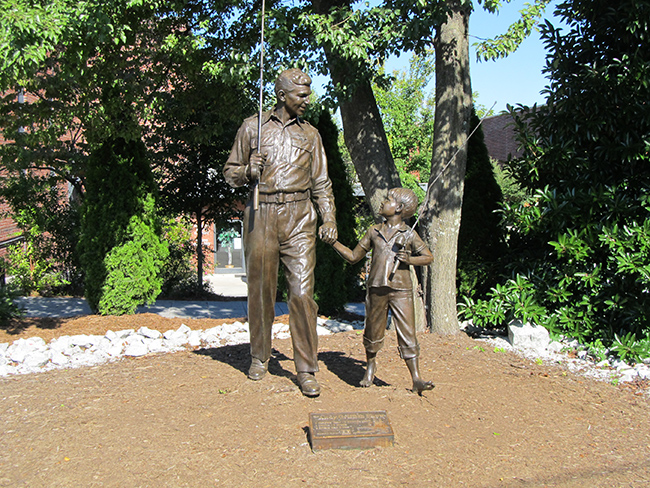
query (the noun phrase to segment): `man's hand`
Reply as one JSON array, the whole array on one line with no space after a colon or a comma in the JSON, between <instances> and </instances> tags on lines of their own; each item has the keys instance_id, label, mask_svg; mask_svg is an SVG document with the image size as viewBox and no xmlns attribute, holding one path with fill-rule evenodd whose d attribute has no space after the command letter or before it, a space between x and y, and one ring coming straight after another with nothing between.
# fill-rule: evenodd
<instances>
[{"instance_id":1,"label":"man's hand","mask_svg":"<svg viewBox=\"0 0 650 488\"><path fill-rule=\"evenodd\" d=\"M319 236L321 240L328 244L334 244L337 240L338 236L337 227L334 222L325 222L319 229Z\"/></svg>"},{"instance_id":2,"label":"man's hand","mask_svg":"<svg viewBox=\"0 0 650 488\"><path fill-rule=\"evenodd\" d=\"M260 178L263 170L267 155L265 154L261 154L256 152L250 156L249 163L246 168L246 175L250 182L257 182Z\"/></svg>"}]
</instances>

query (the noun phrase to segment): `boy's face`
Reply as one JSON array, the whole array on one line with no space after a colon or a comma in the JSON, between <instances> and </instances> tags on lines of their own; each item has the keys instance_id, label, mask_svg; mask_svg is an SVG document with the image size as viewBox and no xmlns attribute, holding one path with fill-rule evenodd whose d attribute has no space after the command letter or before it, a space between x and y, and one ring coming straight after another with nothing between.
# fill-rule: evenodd
<instances>
[{"instance_id":1,"label":"boy's face","mask_svg":"<svg viewBox=\"0 0 650 488\"><path fill-rule=\"evenodd\" d=\"M382 204L380 211L380 215L387 218L396 214L401 211L401 205L395 200L393 194L389 193L386 199Z\"/></svg>"}]
</instances>

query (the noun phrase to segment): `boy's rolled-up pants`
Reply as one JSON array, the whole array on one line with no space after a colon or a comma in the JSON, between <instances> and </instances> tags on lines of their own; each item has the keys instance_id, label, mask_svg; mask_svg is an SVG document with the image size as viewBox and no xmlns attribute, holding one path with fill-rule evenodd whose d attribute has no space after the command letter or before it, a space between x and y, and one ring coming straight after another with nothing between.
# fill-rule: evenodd
<instances>
[{"instance_id":1,"label":"boy's rolled-up pants","mask_svg":"<svg viewBox=\"0 0 650 488\"><path fill-rule=\"evenodd\" d=\"M366 312L364 336L364 347L368 353L375 354L383 347L385 332L387 327L388 311L390 309L395 325L400 355L402 359L410 359L419 357L419 347L415 330L415 317L412 290L397 290L387 287L372 287L367 290L366 301Z\"/></svg>"}]
</instances>

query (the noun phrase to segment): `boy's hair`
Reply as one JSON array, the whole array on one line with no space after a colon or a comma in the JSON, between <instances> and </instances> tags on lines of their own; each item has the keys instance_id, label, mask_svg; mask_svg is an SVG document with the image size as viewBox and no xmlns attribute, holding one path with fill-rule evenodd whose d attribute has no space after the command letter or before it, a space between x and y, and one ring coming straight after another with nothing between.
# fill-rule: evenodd
<instances>
[{"instance_id":1,"label":"boy's hair","mask_svg":"<svg viewBox=\"0 0 650 488\"><path fill-rule=\"evenodd\" d=\"M392 195L395 201L403 206L402 213L402 218L407 219L413 216L416 212L418 203L418 199L415 193L411 190L407 188L398 187L390 189L388 194Z\"/></svg>"},{"instance_id":2,"label":"boy's hair","mask_svg":"<svg viewBox=\"0 0 650 488\"><path fill-rule=\"evenodd\" d=\"M286 93L290 92L300 85L306 86L310 86L312 81L308 75L299 69L295 68L291 68L280 73L277 78L275 84L275 89L276 97L281 90Z\"/></svg>"}]
</instances>

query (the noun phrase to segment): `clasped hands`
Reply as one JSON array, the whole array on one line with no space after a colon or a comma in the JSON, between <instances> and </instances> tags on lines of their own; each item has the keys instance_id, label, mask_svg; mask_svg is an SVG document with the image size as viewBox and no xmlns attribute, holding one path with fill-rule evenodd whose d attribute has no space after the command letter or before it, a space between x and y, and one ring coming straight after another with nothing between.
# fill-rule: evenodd
<instances>
[{"instance_id":1,"label":"clasped hands","mask_svg":"<svg viewBox=\"0 0 650 488\"><path fill-rule=\"evenodd\" d=\"M321 240L328 244L332 245L337 241L338 235L337 227L335 222L325 222L319 229L319 236Z\"/></svg>"}]
</instances>

